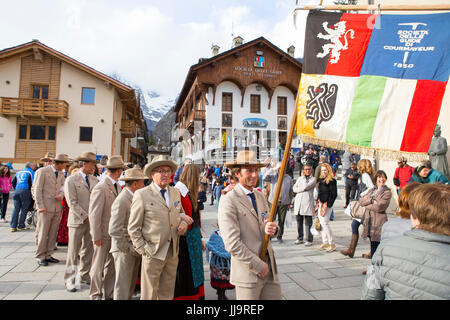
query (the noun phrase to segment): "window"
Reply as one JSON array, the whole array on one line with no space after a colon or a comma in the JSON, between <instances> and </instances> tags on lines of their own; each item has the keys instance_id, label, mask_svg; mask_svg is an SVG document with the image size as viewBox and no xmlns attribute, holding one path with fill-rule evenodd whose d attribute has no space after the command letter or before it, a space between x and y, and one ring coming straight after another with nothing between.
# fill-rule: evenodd
<instances>
[{"instance_id":1,"label":"window","mask_svg":"<svg viewBox=\"0 0 450 320\"><path fill-rule=\"evenodd\" d=\"M260 107L260 95L251 95L250 108L250 112L253 113L259 113L261 112Z\"/></svg>"},{"instance_id":2,"label":"window","mask_svg":"<svg viewBox=\"0 0 450 320\"><path fill-rule=\"evenodd\" d=\"M222 94L222 111L225 112L232 112L232 93L224 92Z\"/></svg>"},{"instance_id":3,"label":"window","mask_svg":"<svg viewBox=\"0 0 450 320\"><path fill-rule=\"evenodd\" d=\"M287 118L285 117L278 117L278 129L283 130L287 130Z\"/></svg>"},{"instance_id":4,"label":"window","mask_svg":"<svg viewBox=\"0 0 450 320\"><path fill-rule=\"evenodd\" d=\"M36 125L30 125L30 135L29 139L34 140L45 140L46 128L46 126Z\"/></svg>"},{"instance_id":5,"label":"window","mask_svg":"<svg viewBox=\"0 0 450 320\"><path fill-rule=\"evenodd\" d=\"M230 113L231 114L225 113L223 113L222 116L222 127L232 127L232 114Z\"/></svg>"},{"instance_id":6,"label":"window","mask_svg":"<svg viewBox=\"0 0 450 320\"><path fill-rule=\"evenodd\" d=\"M34 85L33 86L33 99L48 99L49 88L48 86Z\"/></svg>"},{"instance_id":7,"label":"window","mask_svg":"<svg viewBox=\"0 0 450 320\"><path fill-rule=\"evenodd\" d=\"M80 131L79 140L81 142L92 142L93 128L94 127L80 127Z\"/></svg>"},{"instance_id":8,"label":"window","mask_svg":"<svg viewBox=\"0 0 450 320\"><path fill-rule=\"evenodd\" d=\"M19 128L19 138L17 139L27 139L27 126L25 125L20 125Z\"/></svg>"},{"instance_id":9,"label":"window","mask_svg":"<svg viewBox=\"0 0 450 320\"><path fill-rule=\"evenodd\" d=\"M48 129L48 140L55 140L56 132L56 127L54 126L49 126Z\"/></svg>"},{"instance_id":10,"label":"window","mask_svg":"<svg viewBox=\"0 0 450 320\"><path fill-rule=\"evenodd\" d=\"M277 97L278 113L278 115L287 115L287 97Z\"/></svg>"},{"instance_id":11,"label":"window","mask_svg":"<svg viewBox=\"0 0 450 320\"><path fill-rule=\"evenodd\" d=\"M52 141L56 140L56 125L53 123L49 124L41 123L31 123L26 124L25 123L21 124L18 124L18 140L52 140Z\"/></svg>"},{"instance_id":12,"label":"window","mask_svg":"<svg viewBox=\"0 0 450 320\"><path fill-rule=\"evenodd\" d=\"M95 88L82 88L82 99L81 103L84 104L94 104L95 102Z\"/></svg>"}]
</instances>

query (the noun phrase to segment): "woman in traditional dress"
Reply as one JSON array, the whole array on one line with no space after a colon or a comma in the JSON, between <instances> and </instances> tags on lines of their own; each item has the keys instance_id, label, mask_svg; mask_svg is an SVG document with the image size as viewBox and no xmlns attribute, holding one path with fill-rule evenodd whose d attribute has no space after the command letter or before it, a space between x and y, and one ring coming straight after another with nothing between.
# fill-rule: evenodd
<instances>
[{"instance_id":1,"label":"woman in traditional dress","mask_svg":"<svg viewBox=\"0 0 450 320\"><path fill-rule=\"evenodd\" d=\"M200 217L197 200L198 200L198 193L200 172L200 168L194 164L187 164L184 167L179 180L175 186L180 192L181 196L181 201L184 213L192 218L194 222L189 226L185 236L180 236L179 245L179 261L177 271L174 296L174 300L204 300L204 275L202 250L205 250L205 245L202 240L200 229L201 225Z\"/></svg>"}]
</instances>

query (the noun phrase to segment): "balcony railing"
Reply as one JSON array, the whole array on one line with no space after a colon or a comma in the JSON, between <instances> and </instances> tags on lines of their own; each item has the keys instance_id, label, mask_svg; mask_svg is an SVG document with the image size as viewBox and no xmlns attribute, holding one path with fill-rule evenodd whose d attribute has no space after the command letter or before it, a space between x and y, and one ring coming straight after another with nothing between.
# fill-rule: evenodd
<instances>
[{"instance_id":1,"label":"balcony railing","mask_svg":"<svg viewBox=\"0 0 450 320\"><path fill-rule=\"evenodd\" d=\"M136 124L134 120L127 120L123 119L121 123L121 127L120 130L123 136L128 138L132 138L136 137Z\"/></svg>"},{"instance_id":2,"label":"balcony railing","mask_svg":"<svg viewBox=\"0 0 450 320\"><path fill-rule=\"evenodd\" d=\"M60 100L36 99L20 98L0 97L0 115L7 116L36 116L54 118L59 118L68 119L69 111L69 105L66 101Z\"/></svg>"},{"instance_id":3,"label":"balcony railing","mask_svg":"<svg viewBox=\"0 0 450 320\"><path fill-rule=\"evenodd\" d=\"M183 119L184 121L180 124L180 128L182 129L186 129L191 125L193 125L193 121L200 120L205 120L205 110L191 110L191 111L186 118L187 119Z\"/></svg>"}]
</instances>

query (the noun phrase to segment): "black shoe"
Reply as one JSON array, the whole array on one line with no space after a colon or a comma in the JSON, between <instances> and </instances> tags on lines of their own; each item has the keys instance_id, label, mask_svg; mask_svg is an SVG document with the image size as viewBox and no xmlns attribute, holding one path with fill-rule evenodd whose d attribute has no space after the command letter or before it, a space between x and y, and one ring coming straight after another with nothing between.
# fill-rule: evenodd
<instances>
[{"instance_id":1,"label":"black shoe","mask_svg":"<svg viewBox=\"0 0 450 320\"><path fill-rule=\"evenodd\" d=\"M41 266L48 266L48 263L46 259L41 259L38 261L38 265Z\"/></svg>"},{"instance_id":2,"label":"black shoe","mask_svg":"<svg viewBox=\"0 0 450 320\"><path fill-rule=\"evenodd\" d=\"M48 262L55 263L59 263L60 261L58 259L51 257L47 259L44 259Z\"/></svg>"}]
</instances>

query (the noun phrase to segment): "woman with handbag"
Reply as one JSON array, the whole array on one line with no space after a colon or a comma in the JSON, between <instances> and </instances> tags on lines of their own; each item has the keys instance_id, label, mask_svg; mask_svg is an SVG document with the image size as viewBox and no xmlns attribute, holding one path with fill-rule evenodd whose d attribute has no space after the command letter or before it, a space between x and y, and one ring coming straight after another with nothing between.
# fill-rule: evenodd
<instances>
[{"instance_id":1,"label":"woman with handbag","mask_svg":"<svg viewBox=\"0 0 450 320\"><path fill-rule=\"evenodd\" d=\"M357 167L357 171L360 176L358 186L357 199L365 195L368 191L374 187L373 183L375 171L370 160L366 159L363 159L358 162ZM350 202L350 206L352 210L352 214L354 217L358 215L361 220L361 222L354 218L351 225L352 231L352 236L350 244L348 249L339 251L342 254L348 256L351 258L353 258L359 238L359 227L363 221L363 217L364 209L361 209L356 200ZM362 257L370 259L371 255L370 254L363 254Z\"/></svg>"},{"instance_id":2,"label":"woman with handbag","mask_svg":"<svg viewBox=\"0 0 450 320\"><path fill-rule=\"evenodd\" d=\"M326 250L326 252L332 252L336 250L333 234L329 224L332 211L332 207L337 197L337 185L332 168L328 163L321 163L321 172L319 177L318 192L318 197L315 210L319 219L322 228L321 232L322 238L322 243L318 250Z\"/></svg>"},{"instance_id":3,"label":"woman with handbag","mask_svg":"<svg viewBox=\"0 0 450 320\"><path fill-rule=\"evenodd\" d=\"M373 256L380 242L382 226L388 220L386 210L389 206L392 195L391 190L386 186L387 176L385 172L381 170L377 170L375 177L376 181L376 186L368 191L365 195L360 198L359 204L366 209L364 216L362 237L363 239L370 238L371 248L371 256Z\"/></svg>"}]
</instances>

